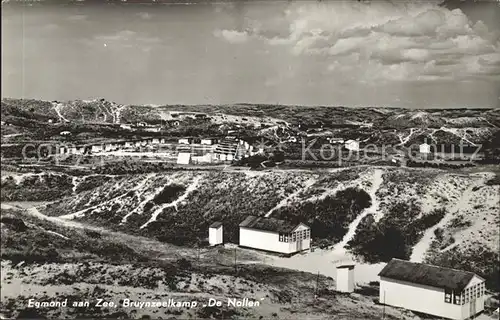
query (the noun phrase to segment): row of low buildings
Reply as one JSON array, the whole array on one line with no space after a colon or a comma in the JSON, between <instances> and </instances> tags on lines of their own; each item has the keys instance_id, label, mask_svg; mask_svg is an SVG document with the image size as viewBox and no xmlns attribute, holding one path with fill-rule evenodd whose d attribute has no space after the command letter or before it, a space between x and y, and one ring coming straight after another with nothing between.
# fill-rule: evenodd
<instances>
[{"instance_id":1,"label":"row of low buildings","mask_svg":"<svg viewBox=\"0 0 500 320\"><path fill-rule=\"evenodd\" d=\"M234 138L214 139L201 139L200 141L195 141L191 139L184 138L179 140L179 144L184 146L179 148L178 160L177 164L203 163L220 162L229 162L251 156L263 151L256 148L251 145L246 141Z\"/></svg>"},{"instance_id":2,"label":"row of low buildings","mask_svg":"<svg viewBox=\"0 0 500 320\"><path fill-rule=\"evenodd\" d=\"M106 152L138 148L143 147L156 145L160 145L165 143L165 138L150 138L148 139L141 139L135 140L119 141L100 143L81 145L64 145L60 146L59 151L60 154L73 154L77 155L82 154L88 154Z\"/></svg>"},{"instance_id":3,"label":"row of low buildings","mask_svg":"<svg viewBox=\"0 0 500 320\"><path fill-rule=\"evenodd\" d=\"M215 163L218 162L229 162L250 156L262 151L255 148L245 141L233 137L223 138L224 139L208 138L199 139L193 138L179 138L177 143L169 143L163 138L153 138L108 142L83 145L61 145L59 149L59 154L72 154L76 155L93 154L99 154L103 153L123 150L133 152L143 148L159 151L164 146L175 147L175 149L169 149L171 154L177 157L177 164Z\"/></svg>"},{"instance_id":4,"label":"row of low buildings","mask_svg":"<svg viewBox=\"0 0 500 320\"><path fill-rule=\"evenodd\" d=\"M485 279L472 272L441 267L398 259L392 259L379 273L379 303L449 319L460 320L471 319L485 310ZM251 216L247 216L239 225L239 246L289 255L311 249L311 229L305 223L293 223L279 219ZM336 266L337 270L336 286L338 291L345 292L353 292L355 287L354 276L355 263L343 263ZM216 221L209 226L209 242L211 246L223 244L223 223Z\"/></svg>"}]
</instances>

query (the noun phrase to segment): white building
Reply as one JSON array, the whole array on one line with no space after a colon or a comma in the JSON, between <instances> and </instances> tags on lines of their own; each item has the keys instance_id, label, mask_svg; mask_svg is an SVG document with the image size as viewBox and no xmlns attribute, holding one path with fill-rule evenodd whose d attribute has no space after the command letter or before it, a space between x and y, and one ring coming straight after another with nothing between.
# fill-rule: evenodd
<instances>
[{"instance_id":1,"label":"white building","mask_svg":"<svg viewBox=\"0 0 500 320\"><path fill-rule=\"evenodd\" d=\"M102 152L103 150L103 149L102 145L92 145L91 148L91 152Z\"/></svg>"},{"instance_id":2,"label":"white building","mask_svg":"<svg viewBox=\"0 0 500 320\"><path fill-rule=\"evenodd\" d=\"M120 127L122 129L128 130L132 130L132 129L131 125L123 124L121 124Z\"/></svg>"},{"instance_id":3,"label":"white building","mask_svg":"<svg viewBox=\"0 0 500 320\"><path fill-rule=\"evenodd\" d=\"M191 153L187 152L181 152L178 154L177 163L178 164L191 164Z\"/></svg>"},{"instance_id":4,"label":"white building","mask_svg":"<svg viewBox=\"0 0 500 320\"><path fill-rule=\"evenodd\" d=\"M351 140L347 140L345 143L345 147L347 150L354 151L359 151L359 141Z\"/></svg>"},{"instance_id":5,"label":"white building","mask_svg":"<svg viewBox=\"0 0 500 320\"><path fill-rule=\"evenodd\" d=\"M332 138L328 138L329 143L334 144L341 144L345 143L344 139L343 138L339 138L331 137ZM352 139L351 141L353 141Z\"/></svg>"},{"instance_id":6,"label":"white building","mask_svg":"<svg viewBox=\"0 0 500 320\"><path fill-rule=\"evenodd\" d=\"M186 138L182 138L178 140L178 144L190 144L190 139Z\"/></svg>"},{"instance_id":7,"label":"white building","mask_svg":"<svg viewBox=\"0 0 500 320\"><path fill-rule=\"evenodd\" d=\"M290 254L310 249L311 240L309 227L303 223L295 224L285 221L272 218L268 218L252 216L248 216L244 221L239 224L240 231L239 236L239 244L240 246L281 253Z\"/></svg>"},{"instance_id":8,"label":"white building","mask_svg":"<svg viewBox=\"0 0 500 320\"><path fill-rule=\"evenodd\" d=\"M220 222L213 222L209 227L209 244L212 246L218 245L223 243L223 224Z\"/></svg>"},{"instance_id":9,"label":"white building","mask_svg":"<svg viewBox=\"0 0 500 320\"><path fill-rule=\"evenodd\" d=\"M485 290L485 280L473 273L464 271L396 259L392 259L379 274L380 278L380 303L449 319L463 320L471 317L484 310Z\"/></svg>"},{"instance_id":10,"label":"white building","mask_svg":"<svg viewBox=\"0 0 500 320\"><path fill-rule=\"evenodd\" d=\"M354 292L354 271L355 263L345 263L339 265L336 267L337 271L336 276L336 290L340 292L345 292L349 293Z\"/></svg>"},{"instance_id":11,"label":"white building","mask_svg":"<svg viewBox=\"0 0 500 320\"><path fill-rule=\"evenodd\" d=\"M159 132L161 131L161 127L148 127L144 129L144 131L151 132Z\"/></svg>"},{"instance_id":12,"label":"white building","mask_svg":"<svg viewBox=\"0 0 500 320\"><path fill-rule=\"evenodd\" d=\"M202 139L201 142L202 145L212 145L214 143L213 139Z\"/></svg>"},{"instance_id":13,"label":"white building","mask_svg":"<svg viewBox=\"0 0 500 320\"><path fill-rule=\"evenodd\" d=\"M419 145L419 152L423 154L429 154L430 152L430 145L426 143L424 143Z\"/></svg>"}]
</instances>

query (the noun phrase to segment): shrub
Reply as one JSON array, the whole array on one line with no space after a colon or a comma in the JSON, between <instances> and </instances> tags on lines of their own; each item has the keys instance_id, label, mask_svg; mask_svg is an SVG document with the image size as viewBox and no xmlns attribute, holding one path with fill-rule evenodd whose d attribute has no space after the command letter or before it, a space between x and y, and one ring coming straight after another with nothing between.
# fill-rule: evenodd
<instances>
[{"instance_id":1,"label":"shrub","mask_svg":"<svg viewBox=\"0 0 500 320\"><path fill-rule=\"evenodd\" d=\"M365 217L361 222L355 235L352 240L348 242L347 247L352 253L362 256L368 263L389 262L392 258L409 259L413 247L420 239L424 231L439 222L444 216L446 212L444 209L437 209L430 213L419 218L419 208L413 205L411 206L406 203L398 203L390 208L388 213L380 220L378 224L369 223L369 216Z\"/></svg>"},{"instance_id":2,"label":"shrub","mask_svg":"<svg viewBox=\"0 0 500 320\"><path fill-rule=\"evenodd\" d=\"M165 187L161 192L156 195L152 201L153 203L157 205L165 203L169 203L179 197L179 195L185 192L186 188L181 185L173 184Z\"/></svg>"}]
</instances>

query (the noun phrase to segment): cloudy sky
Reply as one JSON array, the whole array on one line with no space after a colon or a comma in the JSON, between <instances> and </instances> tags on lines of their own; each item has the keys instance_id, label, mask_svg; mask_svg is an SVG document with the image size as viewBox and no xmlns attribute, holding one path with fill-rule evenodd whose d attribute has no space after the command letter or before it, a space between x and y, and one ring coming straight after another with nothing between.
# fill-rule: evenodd
<instances>
[{"instance_id":1,"label":"cloudy sky","mask_svg":"<svg viewBox=\"0 0 500 320\"><path fill-rule=\"evenodd\" d=\"M500 107L500 3L439 6L440 1L373 1L369 3L337 0L331 1L226 3L213 5L147 6L114 7L106 6L19 8L2 10L2 71L2 96L54 99L66 99L103 97L122 103L185 104L209 104L242 102L314 105L385 106L418 108L483 107Z\"/></svg>"}]
</instances>

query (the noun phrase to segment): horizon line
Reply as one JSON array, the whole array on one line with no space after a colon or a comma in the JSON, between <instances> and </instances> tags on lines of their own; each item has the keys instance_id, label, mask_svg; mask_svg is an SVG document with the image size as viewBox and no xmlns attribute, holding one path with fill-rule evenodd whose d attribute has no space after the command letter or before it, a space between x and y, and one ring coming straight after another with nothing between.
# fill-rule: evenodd
<instances>
[{"instance_id":1,"label":"horizon line","mask_svg":"<svg viewBox=\"0 0 500 320\"><path fill-rule=\"evenodd\" d=\"M125 106L139 106L162 107L169 107L173 106L186 107L192 107L201 106L208 107L231 106L273 106L288 107L292 108L296 107L311 108L336 108L359 109L393 109L416 110L453 110L464 109L473 110L475 109L490 110L500 109L500 106L494 107L493 106L485 107L480 106L446 107L432 106L415 108L411 107L397 106L364 106L355 105L357 106L313 104L315 105L297 104L265 103L240 102L222 103L217 104L211 103L203 104L205 103L166 103L123 103L100 97L84 99L79 98L69 99L57 99L49 100L37 98L33 98L25 97L21 98L11 97L1 97L2 103L4 99L17 100L32 100L46 102L56 102L60 103L76 101L95 101L102 100Z\"/></svg>"}]
</instances>

